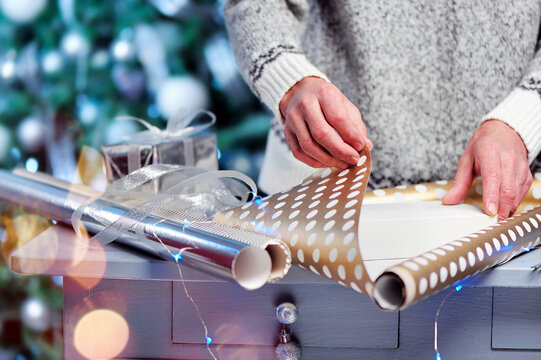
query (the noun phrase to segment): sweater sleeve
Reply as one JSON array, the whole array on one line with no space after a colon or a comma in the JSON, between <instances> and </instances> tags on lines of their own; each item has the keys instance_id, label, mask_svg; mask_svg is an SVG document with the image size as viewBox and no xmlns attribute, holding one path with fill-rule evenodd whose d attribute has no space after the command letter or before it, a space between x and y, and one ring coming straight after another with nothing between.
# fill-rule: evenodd
<instances>
[{"instance_id":1,"label":"sweater sleeve","mask_svg":"<svg viewBox=\"0 0 541 360\"><path fill-rule=\"evenodd\" d=\"M521 137L528 151L528 158L530 165L541 151L541 50L539 49L540 43L536 54L530 63L527 71L519 83L504 100L491 111L483 117L483 121L491 119L497 119L503 121L513 128Z\"/></svg>"},{"instance_id":2,"label":"sweater sleeve","mask_svg":"<svg viewBox=\"0 0 541 360\"><path fill-rule=\"evenodd\" d=\"M301 37L304 31L309 10L306 0L268 0L264 1L242 0L229 0L226 5L225 14L227 27L230 39L239 69L253 91L265 105L270 108L278 119L282 119L279 109L280 100L290 88L303 78L309 76L315 76L327 80L327 77L308 61L303 52L301 44Z\"/></svg>"}]
</instances>

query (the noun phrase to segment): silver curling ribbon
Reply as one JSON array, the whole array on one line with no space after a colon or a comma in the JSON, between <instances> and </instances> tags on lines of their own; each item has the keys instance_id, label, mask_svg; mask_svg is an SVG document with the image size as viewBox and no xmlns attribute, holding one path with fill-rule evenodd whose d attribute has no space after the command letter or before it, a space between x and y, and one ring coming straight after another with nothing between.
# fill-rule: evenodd
<instances>
[{"instance_id":1,"label":"silver curling ribbon","mask_svg":"<svg viewBox=\"0 0 541 360\"><path fill-rule=\"evenodd\" d=\"M162 213L158 212L161 216L150 214L144 218L136 229L120 231L114 241L135 248L171 261L175 260L170 256L182 253L182 262L205 272L235 281L248 290L260 288L268 281L278 280L286 274L291 265L291 256L288 248L281 240L268 236L256 234L222 225L209 221L188 216L183 217L184 221L180 221L179 212L169 217L166 211ZM20 176L4 170L0 170L0 202L22 207L26 210L71 225L72 214L96 197L91 206L82 207L81 223L89 233L98 234L120 219L132 209L116 203L99 198L100 192L85 186L71 184L41 173L29 173L19 171Z\"/></svg>"}]
</instances>

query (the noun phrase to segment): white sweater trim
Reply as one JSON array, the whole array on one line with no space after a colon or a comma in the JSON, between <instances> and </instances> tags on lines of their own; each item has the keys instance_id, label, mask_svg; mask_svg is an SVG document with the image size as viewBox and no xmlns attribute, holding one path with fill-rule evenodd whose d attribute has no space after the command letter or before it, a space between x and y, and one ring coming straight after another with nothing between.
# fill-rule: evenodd
<instances>
[{"instance_id":1,"label":"white sweater trim","mask_svg":"<svg viewBox=\"0 0 541 360\"><path fill-rule=\"evenodd\" d=\"M528 151L528 159L530 164L541 150L541 97L537 92L516 88L495 108L482 118L483 121L494 119L500 120L506 123L516 131L521 137Z\"/></svg>"},{"instance_id":2,"label":"white sweater trim","mask_svg":"<svg viewBox=\"0 0 541 360\"><path fill-rule=\"evenodd\" d=\"M283 53L273 61L265 65L260 78L255 82L254 86L258 92L263 103L270 108L277 118L283 120L279 110L279 103L289 89L303 78L310 76L319 77L327 81L327 77L308 61L303 54Z\"/></svg>"}]
</instances>

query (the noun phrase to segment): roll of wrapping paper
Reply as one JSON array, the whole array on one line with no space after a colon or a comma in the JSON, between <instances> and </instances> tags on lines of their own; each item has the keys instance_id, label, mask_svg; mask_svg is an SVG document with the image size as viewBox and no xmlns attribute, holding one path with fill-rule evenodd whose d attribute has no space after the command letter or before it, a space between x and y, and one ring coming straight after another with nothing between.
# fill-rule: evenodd
<instances>
[{"instance_id":1,"label":"roll of wrapping paper","mask_svg":"<svg viewBox=\"0 0 541 360\"><path fill-rule=\"evenodd\" d=\"M434 201L441 200L451 188L452 182L445 180L414 185L404 185L391 188L367 191L362 204L385 204L403 202L426 201ZM532 185L517 209L515 213L521 213L533 209L534 207L541 206L541 173L536 173ZM477 178L473 182L464 199L464 203L468 204L472 204L482 208L482 186L481 179Z\"/></svg>"},{"instance_id":2,"label":"roll of wrapping paper","mask_svg":"<svg viewBox=\"0 0 541 360\"><path fill-rule=\"evenodd\" d=\"M169 207L147 216L142 222L143 234L123 232L115 241L161 257L168 260L173 260L171 255L182 251L182 262L201 270L237 281L240 285L248 289L258 288L270 280L277 280L287 273L291 262L289 250L279 239L264 235L256 235L211 222L176 213ZM35 174L27 173L23 176L13 174L4 170L0 170L0 202L11 204L67 224L71 224L71 216L80 207L97 195L95 190L79 185L73 185L43 174ZM87 231L91 233L98 233L127 213L130 209L118 204L99 198L92 205L84 208L81 220Z\"/></svg>"},{"instance_id":3,"label":"roll of wrapping paper","mask_svg":"<svg viewBox=\"0 0 541 360\"><path fill-rule=\"evenodd\" d=\"M541 243L541 207L537 207L529 211L512 217L491 226L422 254L412 259L393 266L377 278L374 285L373 297L377 304L384 310L400 310L459 281L506 261L521 253L529 251Z\"/></svg>"},{"instance_id":4,"label":"roll of wrapping paper","mask_svg":"<svg viewBox=\"0 0 541 360\"><path fill-rule=\"evenodd\" d=\"M383 310L399 310L456 282L495 265L539 244L541 232L541 209L537 208L478 232L461 238L387 269L380 277L371 279L368 275L358 242L363 230L358 227L363 200L369 203L426 200L439 200L451 186L446 182L441 182L373 191L365 194L371 164L369 151L363 148L358 165L345 170L330 168L319 170L292 189L246 204L241 207L218 214L214 220L222 223L256 232L276 234L289 243L294 263L351 288L356 291L369 294ZM476 181L466 202L474 203L479 201L481 192ZM541 205L539 201L532 203L524 201L521 208ZM528 200L538 196L535 189L530 191Z\"/></svg>"}]
</instances>

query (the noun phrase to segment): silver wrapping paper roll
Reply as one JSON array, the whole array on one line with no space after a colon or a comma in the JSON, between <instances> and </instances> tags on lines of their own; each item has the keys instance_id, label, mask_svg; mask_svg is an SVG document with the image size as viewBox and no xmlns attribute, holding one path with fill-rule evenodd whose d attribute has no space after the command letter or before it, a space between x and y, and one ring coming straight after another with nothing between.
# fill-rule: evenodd
<instances>
[{"instance_id":1,"label":"silver wrapping paper roll","mask_svg":"<svg viewBox=\"0 0 541 360\"><path fill-rule=\"evenodd\" d=\"M163 216L149 215L142 222L143 234L122 232L115 241L128 246L133 247L168 260L173 260L171 254L176 254L182 251L182 262L201 270L236 281L246 289L257 289L270 280L277 280L286 274L291 265L291 259L288 247L280 240L268 236L255 234L203 220L186 217L187 223L170 220L179 217L178 213L171 217L164 211ZM71 216L81 206L88 202L95 190L79 185L74 186L44 174L28 174L22 176L0 169L0 201L11 205L20 206L26 210L71 225ZM127 213L130 209L103 199L98 199L91 206L87 206L83 212L81 220L87 231L94 234L98 233Z\"/></svg>"}]
</instances>

